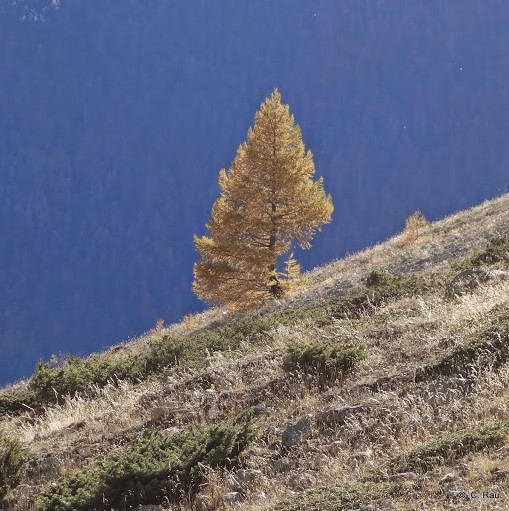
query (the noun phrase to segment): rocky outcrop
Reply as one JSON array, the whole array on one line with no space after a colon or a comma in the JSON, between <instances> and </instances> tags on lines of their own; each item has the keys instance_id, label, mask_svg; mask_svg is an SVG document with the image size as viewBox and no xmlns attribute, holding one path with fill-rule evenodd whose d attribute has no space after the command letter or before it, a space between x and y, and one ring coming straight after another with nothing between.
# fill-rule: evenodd
<instances>
[{"instance_id":1,"label":"rocky outcrop","mask_svg":"<svg viewBox=\"0 0 509 511\"><path fill-rule=\"evenodd\" d=\"M312 435L312 415L307 415L294 424L289 425L282 435L282 445L283 449L289 449L293 447L297 446L301 444Z\"/></svg>"}]
</instances>

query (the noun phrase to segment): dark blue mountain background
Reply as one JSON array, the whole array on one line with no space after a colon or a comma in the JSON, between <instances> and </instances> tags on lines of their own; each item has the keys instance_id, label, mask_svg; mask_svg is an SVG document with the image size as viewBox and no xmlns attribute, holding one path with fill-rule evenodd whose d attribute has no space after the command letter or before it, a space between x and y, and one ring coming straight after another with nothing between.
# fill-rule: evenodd
<instances>
[{"instance_id":1,"label":"dark blue mountain background","mask_svg":"<svg viewBox=\"0 0 509 511\"><path fill-rule=\"evenodd\" d=\"M170 323L204 307L191 293L192 265L197 258L192 241L193 233L203 234L213 201L218 197L218 170L229 166L262 100L277 86L294 113L336 208L332 222L316 236L312 250L297 253L306 270L387 238L402 229L406 217L418 208L432 221L506 191L509 166L509 3L505 0L259 0L255 2L190 0L0 0L0 384L31 374L37 360L55 353L85 354L149 329L160 316Z\"/></svg>"}]
</instances>

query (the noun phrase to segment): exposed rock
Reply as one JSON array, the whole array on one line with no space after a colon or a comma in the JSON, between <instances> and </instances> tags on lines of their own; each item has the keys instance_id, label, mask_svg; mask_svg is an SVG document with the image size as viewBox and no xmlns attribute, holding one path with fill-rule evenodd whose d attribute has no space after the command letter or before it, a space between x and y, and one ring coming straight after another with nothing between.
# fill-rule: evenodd
<instances>
[{"instance_id":1,"label":"exposed rock","mask_svg":"<svg viewBox=\"0 0 509 511\"><path fill-rule=\"evenodd\" d=\"M495 482L507 479L509 475L509 471L500 469L501 468L496 468L492 473L491 482Z\"/></svg>"},{"instance_id":2,"label":"exposed rock","mask_svg":"<svg viewBox=\"0 0 509 511\"><path fill-rule=\"evenodd\" d=\"M401 473L393 474L387 476L387 480L393 482L401 482L411 480L417 480L418 478L417 474L413 472L405 472Z\"/></svg>"},{"instance_id":3,"label":"exposed rock","mask_svg":"<svg viewBox=\"0 0 509 511\"><path fill-rule=\"evenodd\" d=\"M335 408L323 411L317 417L317 423L321 426L335 426L344 424L347 420L354 416L363 413L369 408L364 405L355 405L353 406L347 406L339 408Z\"/></svg>"},{"instance_id":4,"label":"exposed rock","mask_svg":"<svg viewBox=\"0 0 509 511\"><path fill-rule=\"evenodd\" d=\"M365 451L355 451L351 453L351 457L353 458L360 459L367 459L371 457L373 453L372 450L369 450Z\"/></svg>"},{"instance_id":5,"label":"exposed rock","mask_svg":"<svg viewBox=\"0 0 509 511\"><path fill-rule=\"evenodd\" d=\"M262 402L257 404L253 407L255 415L259 415L265 412L267 407L265 402Z\"/></svg>"},{"instance_id":6,"label":"exposed rock","mask_svg":"<svg viewBox=\"0 0 509 511\"><path fill-rule=\"evenodd\" d=\"M359 509L359 511L375 511L375 507L373 505L369 504L365 505L362 505Z\"/></svg>"},{"instance_id":7,"label":"exposed rock","mask_svg":"<svg viewBox=\"0 0 509 511\"><path fill-rule=\"evenodd\" d=\"M46 472L55 472L60 465L60 461L57 457L49 455L43 458L39 461L39 465L42 470Z\"/></svg>"},{"instance_id":8,"label":"exposed rock","mask_svg":"<svg viewBox=\"0 0 509 511\"><path fill-rule=\"evenodd\" d=\"M137 509L137 511L160 511L164 509L161 506L157 505L140 505Z\"/></svg>"},{"instance_id":9,"label":"exposed rock","mask_svg":"<svg viewBox=\"0 0 509 511\"><path fill-rule=\"evenodd\" d=\"M301 419L293 425L289 425L282 435L282 444L283 448L289 449L293 447L301 444L312 435L312 423L311 416L307 415Z\"/></svg>"},{"instance_id":10,"label":"exposed rock","mask_svg":"<svg viewBox=\"0 0 509 511\"><path fill-rule=\"evenodd\" d=\"M322 470L328 463L329 462L329 458L324 454L320 453L314 453L311 457L310 464L311 468L318 471Z\"/></svg>"},{"instance_id":11,"label":"exposed rock","mask_svg":"<svg viewBox=\"0 0 509 511\"><path fill-rule=\"evenodd\" d=\"M27 461L25 465L25 471L27 476L30 480L50 477L58 474L59 469L61 461L56 457L49 454L45 456L38 458L33 458Z\"/></svg>"},{"instance_id":12,"label":"exposed rock","mask_svg":"<svg viewBox=\"0 0 509 511\"><path fill-rule=\"evenodd\" d=\"M164 407L155 407L150 410L150 413L151 421L158 421L163 420L167 417L168 413L168 409Z\"/></svg>"},{"instance_id":13,"label":"exposed rock","mask_svg":"<svg viewBox=\"0 0 509 511\"><path fill-rule=\"evenodd\" d=\"M439 484L442 485L450 483L455 481L455 475L452 473L448 473L442 477L439 481Z\"/></svg>"},{"instance_id":14,"label":"exposed rock","mask_svg":"<svg viewBox=\"0 0 509 511\"><path fill-rule=\"evenodd\" d=\"M385 498L377 502L378 510L376 511L383 511L387 510L394 509L394 504L393 500L389 498Z\"/></svg>"},{"instance_id":15,"label":"exposed rock","mask_svg":"<svg viewBox=\"0 0 509 511\"><path fill-rule=\"evenodd\" d=\"M254 492L251 496L251 500L257 502L263 501L267 499L267 496L265 492L261 491L256 491L258 492Z\"/></svg>"},{"instance_id":16,"label":"exposed rock","mask_svg":"<svg viewBox=\"0 0 509 511\"><path fill-rule=\"evenodd\" d=\"M271 463L272 468L275 473L280 473L285 472L291 469L292 465L292 462L287 458L280 458L278 459L272 460Z\"/></svg>"},{"instance_id":17,"label":"exposed rock","mask_svg":"<svg viewBox=\"0 0 509 511\"><path fill-rule=\"evenodd\" d=\"M291 489L295 491L299 491L307 489L313 486L317 482L314 476L308 473L297 473L292 475L287 479L287 484Z\"/></svg>"},{"instance_id":18,"label":"exposed rock","mask_svg":"<svg viewBox=\"0 0 509 511\"><path fill-rule=\"evenodd\" d=\"M242 492L253 488L262 483L264 478L263 474L260 470L252 469L242 469L237 471L235 475L235 479L237 480Z\"/></svg>"},{"instance_id":19,"label":"exposed rock","mask_svg":"<svg viewBox=\"0 0 509 511\"><path fill-rule=\"evenodd\" d=\"M241 501L242 500L242 496L240 492L228 492L222 496L222 501L225 503L236 503Z\"/></svg>"},{"instance_id":20,"label":"exposed rock","mask_svg":"<svg viewBox=\"0 0 509 511\"><path fill-rule=\"evenodd\" d=\"M85 446L77 449L77 455L81 458L85 459L91 457L92 455L92 451L91 447L87 446Z\"/></svg>"},{"instance_id":21,"label":"exposed rock","mask_svg":"<svg viewBox=\"0 0 509 511\"><path fill-rule=\"evenodd\" d=\"M178 427L176 426L172 426L163 430L163 432L164 434L170 436L178 433L182 430Z\"/></svg>"}]
</instances>

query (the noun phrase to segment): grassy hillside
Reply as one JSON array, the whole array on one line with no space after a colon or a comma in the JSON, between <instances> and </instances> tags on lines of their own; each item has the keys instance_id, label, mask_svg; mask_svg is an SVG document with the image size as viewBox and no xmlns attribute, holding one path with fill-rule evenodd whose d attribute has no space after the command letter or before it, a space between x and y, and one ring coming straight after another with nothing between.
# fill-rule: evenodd
<instances>
[{"instance_id":1,"label":"grassy hillside","mask_svg":"<svg viewBox=\"0 0 509 511\"><path fill-rule=\"evenodd\" d=\"M509 508L509 230L509 194L431 225L419 241L405 248L400 237L305 274L302 288L289 299L235 318L215 309L168 327L159 325L140 339L119 345L85 359L72 357L39 364L30 380L0 390L0 493L5 511L73 511L145 509L281 511L503 509Z\"/></svg>"}]
</instances>

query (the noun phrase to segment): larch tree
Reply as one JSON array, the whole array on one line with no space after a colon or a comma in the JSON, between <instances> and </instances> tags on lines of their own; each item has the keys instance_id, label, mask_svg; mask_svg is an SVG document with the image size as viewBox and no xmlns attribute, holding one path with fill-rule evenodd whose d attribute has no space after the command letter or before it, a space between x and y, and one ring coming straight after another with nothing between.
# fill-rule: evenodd
<instances>
[{"instance_id":1,"label":"larch tree","mask_svg":"<svg viewBox=\"0 0 509 511\"><path fill-rule=\"evenodd\" d=\"M278 271L278 261L296 244L305 249L309 248L315 232L330 221L333 210L332 200L324 191L322 178L313 181L315 170L311 151L305 149L299 126L295 122L288 105L282 104L280 92L276 88L256 113L254 125L248 132L247 140L241 144L229 170L221 169L219 177L221 195L214 204L207 227L210 236L194 237L194 243L201 259L194 266L193 290L200 299L212 305L222 305L237 310L260 304L272 298L280 298L287 292L289 285L288 271ZM291 256L291 266L295 270L296 261Z\"/></svg>"},{"instance_id":2,"label":"larch tree","mask_svg":"<svg viewBox=\"0 0 509 511\"><path fill-rule=\"evenodd\" d=\"M411 216L406 219L405 223L405 227L403 233L403 245L408 246L419 240L423 235L424 231L428 225L428 222L424 216L421 211L415 211Z\"/></svg>"}]
</instances>

